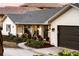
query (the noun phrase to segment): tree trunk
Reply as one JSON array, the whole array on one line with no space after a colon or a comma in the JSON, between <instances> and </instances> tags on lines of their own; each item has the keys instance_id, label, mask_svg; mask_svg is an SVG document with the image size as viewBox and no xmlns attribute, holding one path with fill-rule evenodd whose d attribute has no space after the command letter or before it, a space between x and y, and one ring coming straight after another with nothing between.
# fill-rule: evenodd
<instances>
[{"instance_id":1,"label":"tree trunk","mask_svg":"<svg viewBox=\"0 0 79 59\"><path fill-rule=\"evenodd\" d=\"M2 28L0 26L0 56L3 56L4 49L3 48L3 42L2 33L1 32Z\"/></svg>"}]
</instances>

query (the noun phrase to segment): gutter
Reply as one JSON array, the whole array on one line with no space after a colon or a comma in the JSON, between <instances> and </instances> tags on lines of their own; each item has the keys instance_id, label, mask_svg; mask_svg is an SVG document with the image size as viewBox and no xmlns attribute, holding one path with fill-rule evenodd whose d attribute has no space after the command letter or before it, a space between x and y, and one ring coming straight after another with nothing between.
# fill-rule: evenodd
<instances>
[{"instance_id":1,"label":"gutter","mask_svg":"<svg viewBox=\"0 0 79 59\"><path fill-rule=\"evenodd\" d=\"M49 25L46 23L47 24L43 23L23 23L15 22L16 25L20 24L21 25Z\"/></svg>"}]
</instances>

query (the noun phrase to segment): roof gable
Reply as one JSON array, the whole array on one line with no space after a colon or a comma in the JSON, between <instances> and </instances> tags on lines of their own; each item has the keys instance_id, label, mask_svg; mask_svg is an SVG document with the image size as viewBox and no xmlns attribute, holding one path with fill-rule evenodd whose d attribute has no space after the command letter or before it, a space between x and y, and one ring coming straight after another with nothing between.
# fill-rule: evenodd
<instances>
[{"instance_id":1,"label":"roof gable","mask_svg":"<svg viewBox=\"0 0 79 59\"><path fill-rule=\"evenodd\" d=\"M49 19L48 23L50 23L56 19L57 18L64 14L64 13L73 7L79 9L79 3L75 4L68 4L65 6L52 17Z\"/></svg>"}]
</instances>

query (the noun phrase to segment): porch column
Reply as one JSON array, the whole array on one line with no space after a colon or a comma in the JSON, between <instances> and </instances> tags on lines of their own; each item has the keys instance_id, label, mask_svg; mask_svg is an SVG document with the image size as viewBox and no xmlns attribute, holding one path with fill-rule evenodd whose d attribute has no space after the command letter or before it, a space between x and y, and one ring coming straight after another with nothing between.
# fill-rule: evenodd
<instances>
[{"instance_id":1,"label":"porch column","mask_svg":"<svg viewBox=\"0 0 79 59\"><path fill-rule=\"evenodd\" d=\"M17 25L16 28L16 32L20 37L23 33L23 25Z\"/></svg>"},{"instance_id":2,"label":"porch column","mask_svg":"<svg viewBox=\"0 0 79 59\"><path fill-rule=\"evenodd\" d=\"M31 25L30 28L28 29L30 32L32 36L33 34L33 29Z\"/></svg>"},{"instance_id":3,"label":"porch column","mask_svg":"<svg viewBox=\"0 0 79 59\"><path fill-rule=\"evenodd\" d=\"M40 34L43 38L43 26L41 26L37 29L39 30L39 36Z\"/></svg>"},{"instance_id":4,"label":"porch column","mask_svg":"<svg viewBox=\"0 0 79 59\"><path fill-rule=\"evenodd\" d=\"M51 33L51 26L49 24L48 29L48 36L50 39Z\"/></svg>"}]
</instances>

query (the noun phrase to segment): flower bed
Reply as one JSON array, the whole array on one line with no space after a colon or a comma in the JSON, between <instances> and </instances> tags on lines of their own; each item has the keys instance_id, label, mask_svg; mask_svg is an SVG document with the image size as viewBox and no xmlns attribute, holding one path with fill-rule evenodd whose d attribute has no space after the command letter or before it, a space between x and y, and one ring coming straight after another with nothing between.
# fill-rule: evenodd
<instances>
[{"instance_id":1,"label":"flower bed","mask_svg":"<svg viewBox=\"0 0 79 59\"><path fill-rule=\"evenodd\" d=\"M49 42L42 40L42 41L30 39L26 41L28 42L25 43L25 45L33 48L44 48L50 47L54 46L48 43Z\"/></svg>"}]
</instances>

